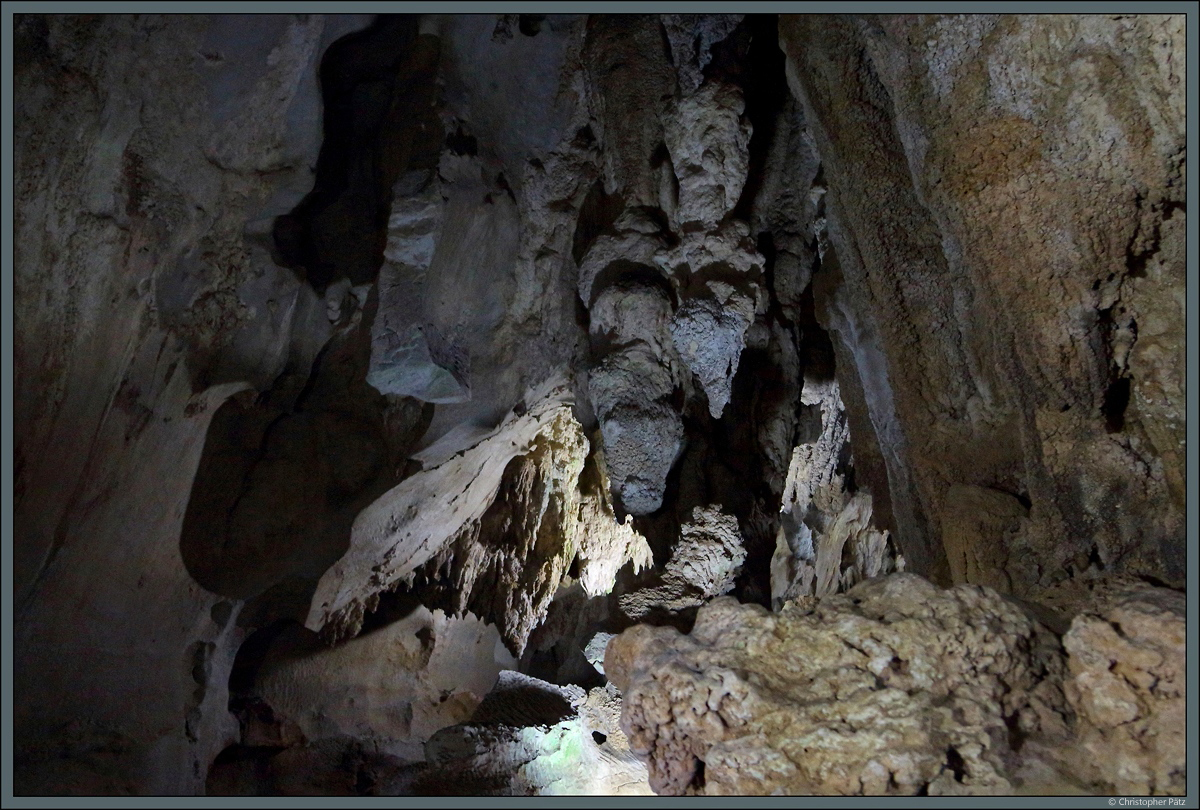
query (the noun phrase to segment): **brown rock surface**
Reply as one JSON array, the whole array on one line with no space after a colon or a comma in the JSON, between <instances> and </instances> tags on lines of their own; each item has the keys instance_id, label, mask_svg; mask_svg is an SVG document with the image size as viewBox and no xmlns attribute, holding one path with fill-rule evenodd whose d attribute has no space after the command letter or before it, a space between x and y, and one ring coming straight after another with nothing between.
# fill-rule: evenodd
<instances>
[{"instance_id":1,"label":"brown rock surface","mask_svg":"<svg viewBox=\"0 0 1200 810\"><path fill-rule=\"evenodd\" d=\"M634 751L649 761L653 789L666 794L825 794L1008 793L1024 788L1036 793L1044 785L1022 785L1011 768L1010 727L1027 734L1065 732L1065 703L1059 685L1064 664L1053 637L992 592L966 585L946 592L911 574L896 574L823 599L811 610L789 609L778 615L723 599L702 608L690 637L668 628L634 627L610 643L604 667L626 698L622 721Z\"/></svg>"},{"instance_id":2,"label":"brown rock surface","mask_svg":"<svg viewBox=\"0 0 1200 810\"><path fill-rule=\"evenodd\" d=\"M1184 790L1185 765L1182 676L1184 671L1183 597L1177 592L1140 583L1110 583L1097 589L1092 608L1078 615L1063 641L993 590L964 584L945 591L912 574L893 574L822 599L787 605L779 615L723 598L701 609L690 636L672 629L637 625L609 642L604 670L625 696L622 723L633 751L649 763L651 785L659 794L754 794L927 795L1105 793L1178 794Z\"/></svg>"},{"instance_id":3,"label":"brown rock surface","mask_svg":"<svg viewBox=\"0 0 1200 810\"><path fill-rule=\"evenodd\" d=\"M1186 648L1185 597L1180 593L1138 583L1122 587L1102 598L1099 606L1076 617L1063 640L1069 659L1070 676L1063 686L1068 700L1079 719L1078 763L1094 781L1107 785L1118 794L1183 795L1186 791Z\"/></svg>"},{"instance_id":4,"label":"brown rock surface","mask_svg":"<svg viewBox=\"0 0 1200 810\"><path fill-rule=\"evenodd\" d=\"M1010 543L1006 572L1015 591L1029 593L1079 568L1074 561L1094 553L1106 566L1180 582L1183 574L1183 298L1183 18L1178 16L919 16L869 17L784 16L779 39L788 57L789 84L802 104L828 182L829 229L843 283L825 302L825 319L860 383L849 387L852 425L869 415L886 460L900 547L916 571L949 580L943 534L953 511L954 486L987 487L1028 500L1029 520L1016 537L992 532L982 543Z\"/></svg>"}]
</instances>

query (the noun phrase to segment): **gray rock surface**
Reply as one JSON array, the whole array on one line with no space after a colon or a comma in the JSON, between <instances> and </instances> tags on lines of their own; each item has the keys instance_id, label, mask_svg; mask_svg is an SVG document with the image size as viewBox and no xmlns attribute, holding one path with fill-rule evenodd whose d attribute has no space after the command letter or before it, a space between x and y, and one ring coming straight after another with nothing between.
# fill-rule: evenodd
<instances>
[{"instance_id":1,"label":"gray rock surface","mask_svg":"<svg viewBox=\"0 0 1200 810\"><path fill-rule=\"evenodd\" d=\"M227 708L227 675L243 632L236 625L238 606L196 585L180 554L181 525L211 419L227 398L252 385L270 383L293 357L310 362L331 331L321 300L271 260L264 232L311 188L320 140L319 59L330 42L369 23L368 17L250 17L54 16L21 18L16 31L14 178L20 203L14 211L15 428L14 559L18 663L14 672L16 756L17 793L189 795L203 791L208 764L237 732ZM148 63L159 80L147 81Z\"/></svg>"}]
</instances>

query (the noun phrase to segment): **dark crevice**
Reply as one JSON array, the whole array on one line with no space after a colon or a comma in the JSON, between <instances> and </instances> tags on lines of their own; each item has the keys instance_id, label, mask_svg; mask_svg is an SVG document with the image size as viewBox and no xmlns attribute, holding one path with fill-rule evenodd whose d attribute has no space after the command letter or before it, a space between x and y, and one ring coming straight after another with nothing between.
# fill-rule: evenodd
<instances>
[{"instance_id":1,"label":"dark crevice","mask_svg":"<svg viewBox=\"0 0 1200 810\"><path fill-rule=\"evenodd\" d=\"M521 33L528 37L535 37L540 31L546 15L542 14L520 14L518 17L518 28Z\"/></svg>"},{"instance_id":2,"label":"dark crevice","mask_svg":"<svg viewBox=\"0 0 1200 810\"><path fill-rule=\"evenodd\" d=\"M810 283L801 295L798 316L798 325L800 329L800 339L799 344L802 360L802 367L805 377L815 382L828 382L836 379L836 356L831 337L816 319L814 287Z\"/></svg>"},{"instance_id":3,"label":"dark crevice","mask_svg":"<svg viewBox=\"0 0 1200 810\"><path fill-rule=\"evenodd\" d=\"M446 136L445 143L447 148L451 154L458 156L474 156L478 154L478 142L476 137L465 132L460 124L454 132L450 133Z\"/></svg>"},{"instance_id":4,"label":"dark crevice","mask_svg":"<svg viewBox=\"0 0 1200 810\"><path fill-rule=\"evenodd\" d=\"M1105 418L1107 432L1112 433L1118 433L1123 430L1125 421L1125 413L1130 400L1131 382L1128 377L1120 377L1109 384L1105 392L1102 412Z\"/></svg>"},{"instance_id":5,"label":"dark crevice","mask_svg":"<svg viewBox=\"0 0 1200 810\"><path fill-rule=\"evenodd\" d=\"M745 114L753 127L748 149L749 156L747 179L730 217L750 222L754 202L758 197L769 170L768 159L777 124L789 96L785 75L785 57L778 45L778 16L771 14L752 14L747 16L733 34L713 48L714 58L705 71L713 75L723 72L742 86L745 102ZM731 48L745 54L738 62L736 71L727 68L723 71L722 55Z\"/></svg>"},{"instance_id":6,"label":"dark crevice","mask_svg":"<svg viewBox=\"0 0 1200 810\"><path fill-rule=\"evenodd\" d=\"M760 445L759 428L780 409L798 419L798 396L791 396L787 373L777 366L779 356L768 347L745 347L740 357L728 405L719 419L711 418L703 391L698 390L690 402L676 402L684 418L686 449L668 475L662 510L634 522L650 542L660 566L669 556L681 524L690 520L693 506L716 502L738 519L747 553L733 593L740 601L770 605L770 561L773 554L781 493L771 491L766 466L771 463ZM745 114L753 128L747 181L730 217L748 221L765 182L770 145L788 97L784 72L784 57L777 44L776 15L748 15L736 29L710 49L711 60L703 70L706 81L729 82L742 88L746 105ZM758 247L765 259L761 284L773 290L776 252L772 234L763 231L758 237ZM796 334L777 299L772 295L765 319L774 341L781 325L785 334ZM822 329L812 351L828 356L811 361L815 369L825 364L832 377L832 348ZM688 290L703 288L703 281L722 277L722 269L714 266L710 271L690 274ZM651 157L652 168L662 168L670 157L661 146ZM733 281L745 283L739 275Z\"/></svg>"},{"instance_id":7,"label":"dark crevice","mask_svg":"<svg viewBox=\"0 0 1200 810\"><path fill-rule=\"evenodd\" d=\"M268 796L274 793L271 765L272 758L285 749L281 746L245 746L234 743L219 753L211 765L205 787L205 795L212 796L235 795L242 796L247 795ZM231 770L245 774L237 781L227 785L220 777L225 770Z\"/></svg>"},{"instance_id":8,"label":"dark crevice","mask_svg":"<svg viewBox=\"0 0 1200 810\"><path fill-rule=\"evenodd\" d=\"M347 277L354 285L373 281L382 262L393 186L406 169L435 167L442 148L441 126L434 109L438 47L436 38L418 36L418 15L382 15L367 29L342 37L327 49L319 69L324 112L324 139L318 158L314 188L293 211L276 219L273 232L276 262L293 270L321 294L332 282Z\"/></svg>"},{"instance_id":9,"label":"dark crevice","mask_svg":"<svg viewBox=\"0 0 1200 810\"><path fill-rule=\"evenodd\" d=\"M1007 731L1007 739L1009 747L1014 753L1018 753L1023 746L1028 735L1020 728L1019 719L1019 715L1015 713L1004 718Z\"/></svg>"},{"instance_id":10,"label":"dark crevice","mask_svg":"<svg viewBox=\"0 0 1200 810\"><path fill-rule=\"evenodd\" d=\"M355 774L355 791L360 795L367 795L371 793L375 787L375 779L367 768L358 768Z\"/></svg>"},{"instance_id":11,"label":"dark crevice","mask_svg":"<svg viewBox=\"0 0 1200 810\"><path fill-rule=\"evenodd\" d=\"M49 43L50 35L49 25L45 16L40 14L15 14L13 20L13 52L14 72L20 72L25 66L38 62L49 62L52 58L52 51Z\"/></svg>"},{"instance_id":12,"label":"dark crevice","mask_svg":"<svg viewBox=\"0 0 1200 810\"><path fill-rule=\"evenodd\" d=\"M592 299L588 304L590 308L603 292L615 286L627 288L646 287L660 290L666 298L676 304L674 288L659 268L626 260L619 260L612 263L596 274L592 287Z\"/></svg>"},{"instance_id":13,"label":"dark crevice","mask_svg":"<svg viewBox=\"0 0 1200 810\"><path fill-rule=\"evenodd\" d=\"M953 747L949 747L946 753L946 764L953 774L956 782L962 783L966 774L965 763L960 753Z\"/></svg>"},{"instance_id":14,"label":"dark crevice","mask_svg":"<svg viewBox=\"0 0 1200 810\"><path fill-rule=\"evenodd\" d=\"M1152 575L1142 573L1133 575L1138 579L1155 587L1173 590L1182 593L1183 589L1177 585L1173 585Z\"/></svg>"},{"instance_id":15,"label":"dark crevice","mask_svg":"<svg viewBox=\"0 0 1200 810\"><path fill-rule=\"evenodd\" d=\"M606 194L602 180L597 180L588 192L580 209L573 238L572 255L576 264L580 263L596 239L603 234L610 233L613 225L624 209L624 203L619 194ZM590 129L585 128L590 136Z\"/></svg>"},{"instance_id":16,"label":"dark crevice","mask_svg":"<svg viewBox=\"0 0 1200 810\"><path fill-rule=\"evenodd\" d=\"M589 309L577 293L574 298L574 307L575 321L585 335L590 329L591 318Z\"/></svg>"},{"instance_id":17,"label":"dark crevice","mask_svg":"<svg viewBox=\"0 0 1200 810\"><path fill-rule=\"evenodd\" d=\"M378 601L373 609L365 613L359 633L361 637L382 629L410 615L422 605L421 599L402 583L396 589L378 594Z\"/></svg>"},{"instance_id":18,"label":"dark crevice","mask_svg":"<svg viewBox=\"0 0 1200 810\"><path fill-rule=\"evenodd\" d=\"M660 142L650 156L649 164L652 169L657 169L661 167L670 160L670 153L668 148L664 142Z\"/></svg>"},{"instance_id":19,"label":"dark crevice","mask_svg":"<svg viewBox=\"0 0 1200 810\"><path fill-rule=\"evenodd\" d=\"M855 468L853 462L852 448L850 442L844 443L839 451L835 469L835 475L839 475L844 478L844 482L843 486L848 494L853 494L858 490L855 478Z\"/></svg>"},{"instance_id":20,"label":"dark crevice","mask_svg":"<svg viewBox=\"0 0 1200 810\"><path fill-rule=\"evenodd\" d=\"M770 606L770 564L774 551L782 492L775 492L770 485L770 461L760 443L759 432L762 424L779 413L791 413L791 432L795 430L800 394L788 384L788 376L768 347L747 348L743 351L733 385L731 399L721 419L703 429L710 433L713 451L708 464L708 490L713 502L722 504L738 518L747 555L735 585L734 595L742 601Z\"/></svg>"},{"instance_id":21,"label":"dark crevice","mask_svg":"<svg viewBox=\"0 0 1200 810\"><path fill-rule=\"evenodd\" d=\"M577 148L585 149L595 145L597 142L596 137L589 123L577 130L573 143Z\"/></svg>"},{"instance_id":22,"label":"dark crevice","mask_svg":"<svg viewBox=\"0 0 1200 810\"><path fill-rule=\"evenodd\" d=\"M666 64L673 67L675 64L669 36L665 27L662 23L662 19L660 15L654 15L657 22L657 29L659 33L663 55Z\"/></svg>"},{"instance_id":23,"label":"dark crevice","mask_svg":"<svg viewBox=\"0 0 1200 810\"><path fill-rule=\"evenodd\" d=\"M252 626L302 612L322 573L345 552L356 513L408 473L403 461L431 420L433 406L410 400L389 400L365 382L370 350L366 325L326 343L309 369L290 368L256 399L236 396L221 406L210 424L185 513L179 542L182 558L191 576L207 589L228 597L250 600L238 618L239 625ZM375 303L368 298L363 321L370 321Z\"/></svg>"},{"instance_id":24,"label":"dark crevice","mask_svg":"<svg viewBox=\"0 0 1200 810\"><path fill-rule=\"evenodd\" d=\"M1146 198L1139 192L1135 198L1134 205L1137 212L1137 223L1126 247L1125 260L1128 278L1145 278L1149 262L1158 254L1161 244L1161 224L1173 216L1176 210L1183 210L1183 203L1176 201L1164 201L1151 205L1151 213L1158 212L1148 233L1143 233L1142 220L1142 212L1146 205Z\"/></svg>"},{"instance_id":25,"label":"dark crevice","mask_svg":"<svg viewBox=\"0 0 1200 810\"><path fill-rule=\"evenodd\" d=\"M495 183L497 187L508 195L511 201L515 204L517 201L515 195L504 174L500 172L496 177Z\"/></svg>"},{"instance_id":26,"label":"dark crevice","mask_svg":"<svg viewBox=\"0 0 1200 810\"><path fill-rule=\"evenodd\" d=\"M1137 341L1137 323L1127 314L1127 308L1119 301L1097 313L1097 335L1099 342L1097 352L1108 358L1108 381L1101 405L1101 413L1109 433L1119 433L1124 429L1126 411L1130 402L1131 380L1116 353L1116 347L1123 342Z\"/></svg>"},{"instance_id":27,"label":"dark crevice","mask_svg":"<svg viewBox=\"0 0 1200 810\"><path fill-rule=\"evenodd\" d=\"M237 714L247 700L252 696L259 671L273 643L287 630L292 627L297 627L298 623L292 620L279 620L250 634L238 649L230 673L228 683L230 711Z\"/></svg>"}]
</instances>

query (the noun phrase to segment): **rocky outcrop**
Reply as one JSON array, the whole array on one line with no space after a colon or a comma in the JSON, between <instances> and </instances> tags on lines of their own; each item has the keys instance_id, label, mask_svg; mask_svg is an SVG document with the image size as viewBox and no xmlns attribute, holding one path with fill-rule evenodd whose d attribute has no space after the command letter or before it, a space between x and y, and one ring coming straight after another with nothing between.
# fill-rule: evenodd
<instances>
[{"instance_id":1,"label":"rocky outcrop","mask_svg":"<svg viewBox=\"0 0 1200 810\"><path fill-rule=\"evenodd\" d=\"M640 567L649 561L644 539L628 529L622 531L602 495L581 499L579 479L588 455L588 443L557 390L531 394L536 405L520 415L514 414L477 445L429 469L414 474L359 514L352 531L350 550L321 578L306 625L334 639L356 635L367 612L374 610L381 595L404 584L411 587L420 574L426 580L444 579L454 612L473 610L499 625L507 643L519 657L532 630L544 619L550 602L578 554L582 579L594 587L604 581L593 570L615 570L632 561Z\"/></svg>"},{"instance_id":2,"label":"rocky outcrop","mask_svg":"<svg viewBox=\"0 0 1200 810\"><path fill-rule=\"evenodd\" d=\"M772 561L773 589L773 604L803 597L819 597L847 589L856 584L904 568L903 557L896 558L886 533L872 527L872 501L869 495L858 493L849 499L833 521L824 531L814 532L803 524L799 526L796 537L797 547L794 551L781 542Z\"/></svg>"},{"instance_id":3,"label":"rocky outcrop","mask_svg":"<svg viewBox=\"0 0 1200 810\"><path fill-rule=\"evenodd\" d=\"M847 480L854 472L848 423L837 383L806 379L800 401L807 407L800 427L809 440L793 449L782 506L782 519L771 564L772 584L772 603L777 609L783 602L803 597L818 597L844 590L860 582L904 568L903 557L897 555L888 532L877 529L872 495L865 491L851 492L852 483Z\"/></svg>"},{"instance_id":4,"label":"rocky outcrop","mask_svg":"<svg viewBox=\"0 0 1200 810\"><path fill-rule=\"evenodd\" d=\"M1109 791L1121 794L1183 795L1186 791L1186 687L1184 681L1186 665L1185 599L1182 594L1136 582L1112 589L1096 606L1076 617L1062 642L1069 656L1069 678L1063 686L1070 706L1076 711L1079 727L1078 756L1072 764Z\"/></svg>"},{"instance_id":5,"label":"rocky outcrop","mask_svg":"<svg viewBox=\"0 0 1200 810\"><path fill-rule=\"evenodd\" d=\"M896 574L821 600L813 609L786 609L779 615L723 598L703 608L689 637L671 628L635 627L608 644L605 670L626 696L622 722L634 751L649 761L651 786L660 794L936 794L1036 792L1051 788L1013 766L1010 733L1060 735L1066 728L1066 707L1061 687L1064 664L1053 636L993 593L969 585L945 592L914 575Z\"/></svg>"},{"instance_id":6,"label":"rocky outcrop","mask_svg":"<svg viewBox=\"0 0 1200 810\"><path fill-rule=\"evenodd\" d=\"M623 508L636 516L656 511L662 504L666 478L682 449L683 423L674 400L680 381L679 363L672 347L669 327L673 304L670 288L652 264L663 246L654 221L637 211L625 213L615 224L619 235L599 238L584 258L580 271L580 297L590 304L590 330L593 352L599 360L588 374L588 394L600 424L613 490Z\"/></svg>"},{"instance_id":7,"label":"rocky outcrop","mask_svg":"<svg viewBox=\"0 0 1200 810\"><path fill-rule=\"evenodd\" d=\"M331 649L309 632L296 627L276 638L257 671L253 694L270 708L276 723L295 725L305 742L347 737L371 744L376 750L410 762L423 759L422 745L438 730L467 719L494 686L501 672L515 664L494 627L469 616L458 620L420 607L404 618Z\"/></svg>"},{"instance_id":8,"label":"rocky outcrop","mask_svg":"<svg viewBox=\"0 0 1200 810\"><path fill-rule=\"evenodd\" d=\"M790 604L777 614L722 598L701 609L690 636L671 628L634 627L609 642L604 668L625 699L622 722L633 751L648 761L654 791L673 795L804 794L873 795L1059 794L1120 792L1174 794L1183 792L1182 702L1178 679L1183 670L1182 599L1176 592L1139 583L1116 585L1074 621L1063 640L991 589L962 585L945 591L912 574L893 574L818 600Z\"/></svg>"},{"instance_id":9,"label":"rocky outcrop","mask_svg":"<svg viewBox=\"0 0 1200 810\"><path fill-rule=\"evenodd\" d=\"M659 611L673 613L700 606L713 598L727 593L733 589L735 580L746 555L736 518L722 513L719 507L698 508L694 509L692 522L683 525L679 542L663 570L658 584L622 595L619 599L621 612L635 621L644 620L652 613Z\"/></svg>"}]
</instances>

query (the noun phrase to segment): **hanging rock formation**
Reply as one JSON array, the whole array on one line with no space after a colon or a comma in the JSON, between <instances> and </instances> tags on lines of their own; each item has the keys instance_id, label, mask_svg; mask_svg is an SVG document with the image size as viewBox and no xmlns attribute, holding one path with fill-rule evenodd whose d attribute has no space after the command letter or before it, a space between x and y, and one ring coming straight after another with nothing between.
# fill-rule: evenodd
<instances>
[{"instance_id":1,"label":"hanging rock formation","mask_svg":"<svg viewBox=\"0 0 1200 810\"><path fill-rule=\"evenodd\" d=\"M996 794L1050 792L1185 793L1185 275L1186 239L1185 18L1181 15L603 15L16 16L14 23L14 786L18 794L303 795L658 793Z\"/></svg>"}]
</instances>

